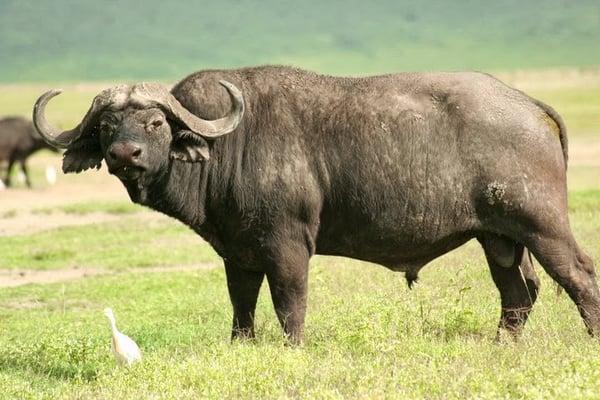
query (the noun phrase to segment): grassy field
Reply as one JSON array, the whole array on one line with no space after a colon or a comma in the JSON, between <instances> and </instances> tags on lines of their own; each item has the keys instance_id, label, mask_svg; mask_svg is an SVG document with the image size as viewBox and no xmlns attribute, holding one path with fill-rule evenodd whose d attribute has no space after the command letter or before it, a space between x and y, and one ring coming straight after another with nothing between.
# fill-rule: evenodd
<instances>
[{"instance_id":1,"label":"grassy field","mask_svg":"<svg viewBox=\"0 0 600 400\"><path fill-rule=\"evenodd\" d=\"M302 2L270 0L260 2L245 0L224 0L217 2L182 0L177 2L121 0L108 3L86 1L58 0L48 3L31 0L3 0L0 4L0 54L0 82L34 82L120 79L177 79L197 69L272 63L291 64L321 71L351 74L406 70L508 69L599 65L600 52L596 51L600 33L597 0L580 0L566 4L564 0L500 0L484 2L457 0L450 6L444 0L380 0L368 3L358 0L332 1L306 0Z\"/></svg>"},{"instance_id":2,"label":"grassy field","mask_svg":"<svg viewBox=\"0 0 600 400\"><path fill-rule=\"evenodd\" d=\"M156 231L132 222L120 226L66 227L41 234L3 239L2 254L21 255L19 263L30 268L48 268L34 253L27 258L28 250L49 251L59 245L71 251L57 253L65 268L78 253L82 265L115 269L116 274L58 284L34 285L3 289L0 295L0 397L38 398L42 396L73 398L254 398L269 397L366 398L381 397L404 398L509 398L593 398L600 390L600 344L588 337L572 303L564 296L556 298L550 281L542 271L543 291L521 341L500 344L493 342L499 309L499 299L478 246L474 242L426 267L415 290L408 291L403 276L369 264L338 258L316 257L311 264L307 342L302 348L289 348L283 340L265 287L261 296L257 314L258 338L255 343L228 344L231 312L222 268L199 272L132 273L122 269L134 266L205 261L217 267L219 259L191 233L174 223L163 231ZM576 193L571 217L577 234L597 263L600 259L600 192ZM100 310L107 305L115 309L121 328L138 342L144 352L145 362L129 370L116 368L109 349L109 330ZM146 237L160 238L162 243L148 244Z\"/></svg>"},{"instance_id":3,"label":"grassy field","mask_svg":"<svg viewBox=\"0 0 600 400\"><path fill-rule=\"evenodd\" d=\"M598 135L598 127L600 127L600 68L595 68L583 69L559 69L536 72L508 73L500 72L496 74L500 79L523 89L529 94L552 105L565 120L571 135L578 137ZM45 91L52 88L61 88L65 91L48 104L48 116L60 127L69 128L77 124L88 109L94 96L101 90L122 82L116 81L103 83L85 84L58 83L52 84L0 85L0 91L4 94L0 99L0 115L22 115L30 117L33 103ZM165 82L167 85L174 82Z\"/></svg>"},{"instance_id":4,"label":"grassy field","mask_svg":"<svg viewBox=\"0 0 600 400\"><path fill-rule=\"evenodd\" d=\"M479 246L474 241L425 267L418 285L409 291L403 276L377 266L342 258L314 257L310 269L306 344L298 348L286 346L272 307L266 282L258 301L256 342L229 343L231 310L221 261L209 246L182 224L130 204L105 172L60 177L55 188L41 184L45 164L59 161L46 154L32 161L35 189L0 192L0 229L10 226L10 235L0 236L0 284L4 276L56 273L77 269L103 272L87 278L0 288L0 399L5 398L116 398L396 398L401 399L598 398L600 391L600 342L588 337L575 308L566 295L556 297L553 283L536 263L543 289L521 340L494 341L500 300ZM595 72L575 73L557 71L525 75L501 74L502 78L555 106L566 119L573 148L569 176L571 224L578 240L600 267L600 89L600 74ZM110 330L101 310L108 305L114 309L120 329L135 339L144 352L144 361L130 369L116 367L110 351ZM49 109L50 119L66 127L75 124L89 106L89 100L103 85L72 85ZM0 107L17 114L28 114L33 100L44 86L3 86ZM65 223L45 226L51 220ZM40 226L24 225L32 220Z\"/></svg>"}]
</instances>

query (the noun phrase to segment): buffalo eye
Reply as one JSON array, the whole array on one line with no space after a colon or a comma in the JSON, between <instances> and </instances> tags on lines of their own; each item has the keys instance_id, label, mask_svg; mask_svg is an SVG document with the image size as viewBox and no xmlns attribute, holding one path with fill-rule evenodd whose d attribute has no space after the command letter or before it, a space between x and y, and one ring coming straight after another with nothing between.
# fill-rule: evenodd
<instances>
[{"instance_id":1,"label":"buffalo eye","mask_svg":"<svg viewBox=\"0 0 600 400\"><path fill-rule=\"evenodd\" d=\"M152 121L147 125L147 126L149 130L156 130L162 126L163 124L163 120L161 119L156 119Z\"/></svg>"},{"instance_id":2,"label":"buffalo eye","mask_svg":"<svg viewBox=\"0 0 600 400\"><path fill-rule=\"evenodd\" d=\"M99 128L100 132L108 134L112 133L112 132L114 129L114 127L110 122L106 121L101 121L99 125Z\"/></svg>"}]
</instances>

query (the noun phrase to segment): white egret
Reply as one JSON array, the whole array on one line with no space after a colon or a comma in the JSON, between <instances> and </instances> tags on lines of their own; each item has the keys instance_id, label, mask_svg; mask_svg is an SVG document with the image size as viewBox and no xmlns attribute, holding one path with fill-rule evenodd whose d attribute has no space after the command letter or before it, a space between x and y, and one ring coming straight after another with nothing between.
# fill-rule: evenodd
<instances>
[{"instance_id":1,"label":"white egret","mask_svg":"<svg viewBox=\"0 0 600 400\"><path fill-rule=\"evenodd\" d=\"M53 166L47 166L45 172L47 182L51 185L53 185L56 183L57 177L56 168Z\"/></svg>"},{"instance_id":2,"label":"white egret","mask_svg":"<svg viewBox=\"0 0 600 400\"><path fill-rule=\"evenodd\" d=\"M129 366L141 360L142 356L141 352L137 344L128 336L118 331L115 318L112 309L106 308L103 312L108 319L111 327L112 335L112 350L116 359L119 364Z\"/></svg>"}]
</instances>

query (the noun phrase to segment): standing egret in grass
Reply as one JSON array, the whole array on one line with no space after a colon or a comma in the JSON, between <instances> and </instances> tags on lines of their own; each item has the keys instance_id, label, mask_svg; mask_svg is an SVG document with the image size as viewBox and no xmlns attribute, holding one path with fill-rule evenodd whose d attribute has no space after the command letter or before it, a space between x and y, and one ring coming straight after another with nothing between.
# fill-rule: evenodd
<instances>
[{"instance_id":1,"label":"standing egret in grass","mask_svg":"<svg viewBox=\"0 0 600 400\"><path fill-rule=\"evenodd\" d=\"M106 307L104 313L108 319L111 326L112 336L112 351L118 363L122 365L131 365L136 362L140 361L142 357L141 352L137 344L128 336L118 331L115 318L112 309Z\"/></svg>"}]
</instances>

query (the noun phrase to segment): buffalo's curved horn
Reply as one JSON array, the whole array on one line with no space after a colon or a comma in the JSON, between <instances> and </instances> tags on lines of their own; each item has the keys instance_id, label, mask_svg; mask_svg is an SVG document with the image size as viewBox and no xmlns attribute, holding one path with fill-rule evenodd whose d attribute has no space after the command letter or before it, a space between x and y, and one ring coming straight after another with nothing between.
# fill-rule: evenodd
<instances>
[{"instance_id":1,"label":"buffalo's curved horn","mask_svg":"<svg viewBox=\"0 0 600 400\"><path fill-rule=\"evenodd\" d=\"M39 97L34 106L33 113L33 122L38 132L47 143L57 148L66 148L81 135L80 124L74 129L62 132L48 123L45 116L45 108L48 101L62 92L63 91L54 89L46 92Z\"/></svg>"},{"instance_id":2,"label":"buffalo's curved horn","mask_svg":"<svg viewBox=\"0 0 600 400\"><path fill-rule=\"evenodd\" d=\"M106 89L99 93L94 99L90 108L80 123L76 127L71 130L61 131L49 124L45 117L45 108L49 100L61 93L61 90L51 90L41 95L35 103L33 111L33 123L40 134L47 143L58 148L67 148L75 141L91 128L99 112L109 105L114 105L118 106L123 104L131 88L126 85L120 85L109 89Z\"/></svg>"},{"instance_id":3,"label":"buffalo's curved horn","mask_svg":"<svg viewBox=\"0 0 600 400\"><path fill-rule=\"evenodd\" d=\"M218 82L227 90L230 97L232 106L230 112L222 118L214 120L205 120L193 114L188 110L163 86L159 84L147 83L143 83L135 86L131 94L132 98L137 97L137 100L143 104L149 101L157 104L163 107L172 116L187 126L190 130L199 135L208 138L216 138L227 134L235 130L242 118L245 110L244 100L241 92L236 86L229 82L222 80Z\"/></svg>"}]
</instances>

